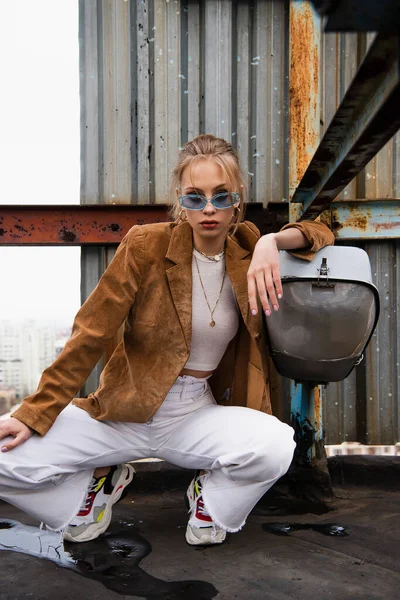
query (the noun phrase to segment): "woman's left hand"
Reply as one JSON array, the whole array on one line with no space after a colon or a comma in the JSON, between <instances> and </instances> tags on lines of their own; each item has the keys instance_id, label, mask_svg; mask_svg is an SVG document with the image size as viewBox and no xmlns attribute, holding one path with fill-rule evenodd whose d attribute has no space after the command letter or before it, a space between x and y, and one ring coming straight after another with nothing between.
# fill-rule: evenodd
<instances>
[{"instance_id":1,"label":"woman's left hand","mask_svg":"<svg viewBox=\"0 0 400 600\"><path fill-rule=\"evenodd\" d=\"M272 233L263 236L257 243L254 250L252 260L247 275L249 303L251 312L254 316L258 313L257 304L257 292L259 297L264 311L267 316L270 316L272 310L278 310L279 306L278 299L282 297L283 291L280 276L279 249L276 234Z\"/></svg>"}]
</instances>

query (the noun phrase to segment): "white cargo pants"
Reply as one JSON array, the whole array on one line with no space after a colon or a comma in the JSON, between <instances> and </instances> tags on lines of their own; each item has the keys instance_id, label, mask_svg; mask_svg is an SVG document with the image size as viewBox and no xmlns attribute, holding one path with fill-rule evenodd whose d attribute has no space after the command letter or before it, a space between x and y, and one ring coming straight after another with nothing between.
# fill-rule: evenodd
<instances>
[{"instance_id":1,"label":"white cargo pants","mask_svg":"<svg viewBox=\"0 0 400 600\"><path fill-rule=\"evenodd\" d=\"M55 530L63 530L77 513L86 494L94 469L142 458L157 457L184 468L208 470L203 487L203 497L207 508L215 523L230 533L242 528L249 513L260 498L289 468L294 451L293 430L275 417L244 407L226 407L217 405L209 388L207 380L184 376L177 379L160 408L151 420L145 423L100 422L92 418L84 411L72 405L67 406L58 417L49 432L42 438L36 435L12 451L0 454L0 498L19 508Z\"/></svg>"}]
</instances>

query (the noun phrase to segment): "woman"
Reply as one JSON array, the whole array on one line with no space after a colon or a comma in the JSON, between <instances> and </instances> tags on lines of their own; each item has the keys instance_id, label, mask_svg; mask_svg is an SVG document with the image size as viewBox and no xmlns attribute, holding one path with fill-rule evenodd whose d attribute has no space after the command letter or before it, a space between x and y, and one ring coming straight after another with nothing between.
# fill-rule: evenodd
<instances>
[{"instance_id":1,"label":"woman","mask_svg":"<svg viewBox=\"0 0 400 600\"><path fill-rule=\"evenodd\" d=\"M1 422L0 497L63 533L65 539L82 542L99 536L109 525L112 507L133 477L133 468L124 462L151 456L197 471L187 493L191 511L185 539L192 545L222 543L227 533L240 530L253 506L289 467L294 449L293 430L270 414L267 355L262 324L262 311L272 319L283 293L279 275L279 249L296 250L295 254L310 261L314 252L333 241L333 236L325 226L312 222L294 223L275 234L260 236L255 225L242 221L244 184L237 155L228 142L205 134L184 145L173 173L171 189L174 200L175 222L133 227L123 239L110 266L76 316L69 341L54 363L44 371L36 393L26 398L11 419ZM74 398L124 320L124 336L102 372L98 390L84 399Z\"/></svg>"}]
</instances>

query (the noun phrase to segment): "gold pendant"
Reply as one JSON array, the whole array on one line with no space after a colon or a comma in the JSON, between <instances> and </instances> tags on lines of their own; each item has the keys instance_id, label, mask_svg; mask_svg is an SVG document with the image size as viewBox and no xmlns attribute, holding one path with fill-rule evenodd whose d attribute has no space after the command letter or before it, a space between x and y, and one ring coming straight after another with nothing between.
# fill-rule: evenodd
<instances>
[{"instance_id":1,"label":"gold pendant","mask_svg":"<svg viewBox=\"0 0 400 600\"><path fill-rule=\"evenodd\" d=\"M212 328L213 327L215 326L215 321L212 319L209 324Z\"/></svg>"}]
</instances>

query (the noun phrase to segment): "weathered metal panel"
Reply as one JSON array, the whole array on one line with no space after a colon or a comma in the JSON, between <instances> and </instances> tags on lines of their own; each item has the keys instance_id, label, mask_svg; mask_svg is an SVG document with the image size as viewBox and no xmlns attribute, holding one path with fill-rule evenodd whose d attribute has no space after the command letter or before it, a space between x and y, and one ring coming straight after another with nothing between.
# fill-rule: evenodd
<instances>
[{"instance_id":1,"label":"weathered metal panel","mask_svg":"<svg viewBox=\"0 0 400 600\"><path fill-rule=\"evenodd\" d=\"M322 87L322 99L321 123L322 133L327 128L362 60L375 38L375 33L366 34L344 33L328 33L323 35L323 52L321 65L323 82ZM400 136L398 132L366 166L362 172L339 194L336 201L362 198L373 199L395 198L399 196L400 160L398 149Z\"/></svg>"},{"instance_id":2,"label":"weathered metal panel","mask_svg":"<svg viewBox=\"0 0 400 600\"><path fill-rule=\"evenodd\" d=\"M150 108L152 76L150 72L150 57L154 47L154 30L152 29L149 12L149 4L148 0L143 0L139 2L132 3L136 8L136 14L132 14L133 20L132 29L136 34L132 41L132 58L135 57L135 61L132 65L132 79L136 93L135 104L132 113L132 121L137 125L132 131L133 138L131 143L133 158L133 177L137 182L137 200L139 204L150 203L151 161L151 154L152 150L150 124Z\"/></svg>"},{"instance_id":3,"label":"weathered metal panel","mask_svg":"<svg viewBox=\"0 0 400 600\"><path fill-rule=\"evenodd\" d=\"M252 49L251 45L252 39L251 10L248 3L239 3L237 8L236 19L236 55L233 56L233 64L235 68L235 93L237 94L236 113L236 125L232 134L232 142L236 148L241 158L243 173L247 177L248 187L251 183L253 176L251 169L250 149L252 145L253 133L251 126L251 94L248 85L243 85L243 82L250 82L253 68L252 62Z\"/></svg>"},{"instance_id":4,"label":"weathered metal panel","mask_svg":"<svg viewBox=\"0 0 400 600\"><path fill-rule=\"evenodd\" d=\"M230 140L240 153L244 172L249 174L250 200L282 202L287 196L287 172L284 165L288 141L286 115L287 94L288 2L262 0L233 2L229 0L140 0L136 2L80 0L82 143L82 202L117 203L163 203L179 147L200 133L212 133Z\"/></svg>"},{"instance_id":5,"label":"weathered metal panel","mask_svg":"<svg viewBox=\"0 0 400 600\"><path fill-rule=\"evenodd\" d=\"M180 20L181 2L176 0L167 3L163 0L155 0L154 8L154 71L154 153L155 167L154 171L155 187L155 201L163 204L166 200L171 172L177 157L178 149L180 145L180 95L181 91L180 50Z\"/></svg>"},{"instance_id":6,"label":"weathered metal panel","mask_svg":"<svg viewBox=\"0 0 400 600\"><path fill-rule=\"evenodd\" d=\"M201 91L200 46L200 8L198 3L194 2L189 2L186 8L187 14L187 28L183 29L181 38L185 41L185 45L183 49L186 50L187 64L186 84L184 81L183 99L186 103L187 121L186 131L182 127L182 143L194 138L200 133L200 97ZM183 53L182 60L185 60L185 53Z\"/></svg>"},{"instance_id":7,"label":"weathered metal panel","mask_svg":"<svg viewBox=\"0 0 400 600\"><path fill-rule=\"evenodd\" d=\"M322 36L321 77L322 77L321 110L321 134L322 136L331 121L338 106L356 72L359 63L358 50L358 38L357 34L336 34L330 33ZM356 187L356 178L342 191L337 200L351 198L364 197L357 194Z\"/></svg>"},{"instance_id":8,"label":"weathered metal panel","mask_svg":"<svg viewBox=\"0 0 400 600\"><path fill-rule=\"evenodd\" d=\"M321 393L323 404L323 423L325 435L325 442L328 444L334 444L340 441L350 441L358 439L357 419L361 418L361 414L357 410L357 394L356 371L353 371L344 381L334 384L332 383L323 388Z\"/></svg>"},{"instance_id":9,"label":"weathered metal panel","mask_svg":"<svg viewBox=\"0 0 400 600\"><path fill-rule=\"evenodd\" d=\"M366 244L366 249L370 257L375 284L380 291L381 303L381 314L378 328L367 351L367 372L366 383L367 405L367 426L366 439L368 443L378 443L385 444L399 441L399 424L397 416L398 412L397 406L399 401L399 368L398 364L399 350L398 323L399 295L398 277L400 270L397 262L399 241L393 243Z\"/></svg>"},{"instance_id":10,"label":"weathered metal panel","mask_svg":"<svg viewBox=\"0 0 400 600\"><path fill-rule=\"evenodd\" d=\"M286 60L286 48L282 42L285 38L286 17L286 9L284 3L272 3L258 3L253 12L253 38L250 74L253 80L253 95L251 129L251 161L250 165L252 197L260 198L264 197L264 204L274 198L281 202L285 195L284 169L285 121L285 104L287 96L287 88L285 76Z\"/></svg>"},{"instance_id":11,"label":"weathered metal panel","mask_svg":"<svg viewBox=\"0 0 400 600\"><path fill-rule=\"evenodd\" d=\"M323 390L324 422L327 443L331 444L346 441L355 441L372 444L394 444L400 441L400 288L400 242L396 240L357 244L368 252L371 261L373 280L380 292L381 312L377 328L367 349L363 363L355 369L347 379L337 384L331 383Z\"/></svg>"},{"instance_id":12,"label":"weathered metal panel","mask_svg":"<svg viewBox=\"0 0 400 600\"><path fill-rule=\"evenodd\" d=\"M98 19L97 2L93 0L88 0L79 4L79 33L80 55L80 85L81 107L81 204L99 203L101 199L99 176L99 166L101 162L100 151L99 108L99 86L98 43Z\"/></svg>"},{"instance_id":13,"label":"weathered metal panel","mask_svg":"<svg viewBox=\"0 0 400 600\"><path fill-rule=\"evenodd\" d=\"M116 2L112 0L103 0L102 38L103 42L102 58L103 108L102 123L104 135L104 203L131 203L131 138L130 134L131 112L131 103L130 92L131 88L130 69L130 17L129 4L125 2Z\"/></svg>"},{"instance_id":14,"label":"weathered metal panel","mask_svg":"<svg viewBox=\"0 0 400 600\"><path fill-rule=\"evenodd\" d=\"M225 139L231 140L232 91L232 2L228 0L221 0L217 2L206 2L204 18L204 56L205 62L203 90L205 107L203 129Z\"/></svg>"}]
</instances>

